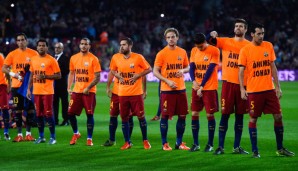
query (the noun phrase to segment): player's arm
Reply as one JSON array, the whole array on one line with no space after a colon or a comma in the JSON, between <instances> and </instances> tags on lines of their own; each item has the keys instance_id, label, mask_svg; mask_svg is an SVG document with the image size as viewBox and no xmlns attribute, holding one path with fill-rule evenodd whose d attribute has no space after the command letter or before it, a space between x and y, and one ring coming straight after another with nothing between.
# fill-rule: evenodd
<instances>
[{"instance_id":1,"label":"player's arm","mask_svg":"<svg viewBox=\"0 0 298 171\"><path fill-rule=\"evenodd\" d=\"M31 90L33 83L33 73L31 72L30 74L28 86L26 96L30 101L31 99Z\"/></svg>"},{"instance_id":2,"label":"player's arm","mask_svg":"<svg viewBox=\"0 0 298 171\"><path fill-rule=\"evenodd\" d=\"M217 65L216 63L210 63L205 74L201 84L198 90L197 89L197 94L200 96L202 96L202 93L201 93L203 89L203 88L207 82L210 78L212 74L213 73L215 68Z\"/></svg>"},{"instance_id":3,"label":"player's arm","mask_svg":"<svg viewBox=\"0 0 298 171\"><path fill-rule=\"evenodd\" d=\"M21 76L17 73L15 73L9 70L12 68L9 66L4 64L2 68L2 72L6 74L7 74L13 78L15 78L21 81L23 79L22 76Z\"/></svg>"},{"instance_id":4,"label":"player's arm","mask_svg":"<svg viewBox=\"0 0 298 171\"><path fill-rule=\"evenodd\" d=\"M73 93L72 92L71 88L73 83L75 74L74 71L70 71L69 73L68 80L68 88L67 89L69 93Z\"/></svg>"},{"instance_id":5,"label":"player's arm","mask_svg":"<svg viewBox=\"0 0 298 171\"><path fill-rule=\"evenodd\" d=\"M83 94L89 94L90 89L96 85L96 83L97 85L100 80L100 72L95 72L95 74L94 72L95 76L91 83L83 90Z\"/></svg>"},{"instance_id":6,"label":"player's arm","mask_svg":"<svg viewBox=\"0 0 298 171\"><path fill-rule=\"evenodd\" d=\"M147 93L147 80L146 76L143 76L142 78L143 92L143 99L146 99Z\"/></svg>"},{"instance_id":7,"label":"player's arm","mask_svg":"<svg viewBox=\"0 0 298 171\"><path fill-rule=\"evenodd\" d=\"M7 93L10 93L11 89L11 80L10 75L5 73L5 75L7 82Z\"/></svg>"},{"instance_id":8,"label":"player's arm","mask_svg":"<svg viewBox=\"0 0 298 171\"><path fill-rule=\"evenodd\" d=\"M112 81L113 81L114 76L111 72L111 70L108 74L108 77L106 87L106 92L108 97L111 97L111 89L110 89Z\"/></svg>"},{"instance_id":9,"label":"player's arm","mask_svg":"<svg viewBox=\"0 0 298 171\"><path fill-rule=\"evenodd\" d=\"M239 65L239 74L238 76L240 85L241 97L243 100L247 100L247 95L248 97L246 90L244 86L244 74L245 66Z\"/></svg>"},{"instance_id":10,"label":"player's arm","mask_svg":"<svg viewBox=\"0 0 298 171\"><path fill-rule=\"evenodd\" d=\"M195 79L195 63L193 62L191 62L190 65L189 73L192 81L193 83L193 87L195 90L199 89L199 86Z\"/></svg>"},{"instance_id":11,"label":"player's arm","mask_svg":"<svg viewBox=\"0 0 298 171\"><path fill-rule=\"evenodd\" d=\"M213 32L210 32L209 36L208 34L206 39L209 44L216 46L217 44L217 38L215 37L218 37L218 33L216 31L211 31Z\"/></svg>"},{"instance_id":12,"label":"player's arm","mask_svg":"<svg viewBox=\"0 0 298 171\"><path fill-rule=\"evenodd\" d=\"M278 78L277 70L276 66L274 62L271 62L271 69L272 73L273 81L275 85L276 94L279 99L282 97L282 92Z\"/></svg>"},{"instance_id":13,"label":"player's arm","mask_svg":"<svg viewBox=\"0 0 298 171\"><path fill-rule=\"evenodd\" d=\"M44 79L54 80L61 79L61 72L57 72L57 73L52 74L54 75L50 75L42 74L36 75L36 79L39 80L46 80Z\"/></svg>"},{"instance_id":14,"label":"player's arm","mask_svg":"<svg viewBox=\"0 0 298 171\"><path fill-rule=\"evenodd\" d=\"M168 84L168 86L172 88L172 89L177 88L177 84L173 81L166 78L162 76L160 71L161 69L161 67L159 66L154 66L153 71L155 77L156 77L167 84Z\"/></svg>"},{"instance_id":15,"label":"player's arm","mask_svg":"<svg viewBox=\"0 0 298 171\"><path fill-rule=\"evenodd\" d=\"M143 70L142 72L134 74L135 75L128 80L131 82L135 82L140 78L145 76L152 71L152 69L149 65L149 68Z\"/></svg>"},{"instance_id":16,"label":"player's arm","mask_svg":"<svg viewBox=\"0 0 298 171\"><path fill-rule=\"evenodd\" d=\"M112 70L110 71L113 75L114 76L119 79L119 82L122 83L124 82L124 78L115 70Z\"/></svg>"}]
</instances>

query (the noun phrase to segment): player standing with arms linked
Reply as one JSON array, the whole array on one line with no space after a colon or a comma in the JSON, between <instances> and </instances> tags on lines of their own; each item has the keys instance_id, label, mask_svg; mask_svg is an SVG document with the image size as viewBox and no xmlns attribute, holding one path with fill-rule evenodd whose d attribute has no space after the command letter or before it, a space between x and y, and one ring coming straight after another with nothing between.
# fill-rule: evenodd
<instances>
[{"instance_id":1,"label":"player standing with arms linked","mask_svg":"<svg viewBox=\"0 0 298 171\"><path fill-rule=\"evenodd\" d=\"M273 114L274 122L274 130L276 137L277 149L276 154L280 156L294 156L294 153L284 148L283 143L283 136L284 130L282 118L282 114L279 99L281 98L282 94L277 74L276 66L274 62L276 58L273 46L270 42L263 41L265 32L263 24L255 23L250 28L250 33L252 37L252 42L241 49L239 58L238 62L239 68L239 78L240 82L241 98L245 100L248 99L249 105L249 112L250 116L249 127L249 131L253 154L252 157L256 158L260 157L259 151L257 145L257 123L258 117L261 117L262 113L267 114ZM245 90L244 83L244 69L247 73L247 87Z\"/></svg>"}]
</instances>

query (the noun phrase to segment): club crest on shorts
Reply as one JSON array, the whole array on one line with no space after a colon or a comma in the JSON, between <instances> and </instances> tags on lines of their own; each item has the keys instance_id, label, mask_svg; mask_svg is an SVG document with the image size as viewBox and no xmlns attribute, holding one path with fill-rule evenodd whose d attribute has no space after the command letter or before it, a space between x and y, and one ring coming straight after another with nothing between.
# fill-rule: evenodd
<instances>
[{"instance_id":1,"label":"club crest on shorts","mask_svg":"<svg viewBox=\"0 0 298 171\"><path fill-rule=\"evenodd\" d=\"M41 68L44 68L45 66L45 64L43 63L41 63Z\"/></svg>"},{"instance_id":2,"label":"club crest on shorts","mask_svg":"<svg viewBox=\"0 0 298 171\"><path fill-rule=\"evenodd\" d=\"M134 63L131 63L130 66L130 68L134 68Z\"/></svg>"},{"instance_id":3,"label":"club crest on shorts","mask_svg":"<svg viewBox=\"0 0 298 171\"><path fill-rule=\"evenodd\" d=\"M268 52L264 52L264 57L268 57L269 56Z\"/></svg>"},{"instance_id":4,"label":"club crest on shorts","mask_svg":"<svg viewBox=\"0 0 298 171\"><path fill-rule=\"evenodd\" d=\"M183 60L182 59L181 55L180 57L179 55L177 59L179 60L177 61L179 61Z\"/></svg>"},{"instance_id":5,"label":"club crest on shorts","mask_svg":"<svg viewBox=\"0 0 298 171\"><path fill-rule=\"evenodd\" d=\"M206 61L208 61L209 58L206 56L204 56L203 60Z\"/></svg>"},{"instance_id":6,"label":"club crest on shorts","mask_svg":"<svg viewBox=\"0 0 298 171\"><path fill-rule=\"evenodd\" d=\"M84 66L87 67L89 66L89 62L84 62Z\"/></svg>"}]
</instances>

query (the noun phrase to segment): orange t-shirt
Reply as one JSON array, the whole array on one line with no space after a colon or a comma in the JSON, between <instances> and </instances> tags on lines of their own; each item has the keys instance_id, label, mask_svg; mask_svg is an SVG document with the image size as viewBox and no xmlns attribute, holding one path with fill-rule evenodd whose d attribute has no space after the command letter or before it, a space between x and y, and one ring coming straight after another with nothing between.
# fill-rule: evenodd
<instances>
[{"instance_id":1,"label":"orange t-shirt","mask_svg":"<svg viewBox=\"0 0 298 171\"><path fill-rule=\"evenodd\" d=\"M5 84L3 85L7 85L7 81L5 75L6 74L1 71L0 72L0 85ZM4 56L3 58L2 54L0 54L0 66L2 69L4 62Z\"/></svg>"},{"instance_id":2,"label":"orange t-shirt","mask_svg":"<svg viewBox=\"0 0 298 171\"><path fill-rule=\"evenodd\" d=\"M33 94L42 95L47 95L54 94L54 88L53 83L54 85L54 80L49 79L39 80L36 79L36 75L41 75L39 74L46 75L52 75L60 72L60 69L58 63L53 57L48 54L44 57L39 56L34 56L31 58L30 67L31 74L33 74Z\"/></svg>"},{"instance_id":3,"label":"orange t-shirt","mask_svg":"<svg viewBox=\"0 0 298 171\"><path fill-rule=\"evenodd\" d=\"M187 54L185 50L177 46L174 50L168 48L170 47L167 46L157 53L154 65L155 66L161 67L161 75L166 78L173 81L177 84L177 88L173 89L167 85L163 80L161 83L161 91L186 90L184 79L184 76L180 77L176 77L176 73L180 70L188 66L189 62Z\"/></svg>"},{"instance_id":4,"label":"orange t-shirt","mask_svg":"<svg viewBox=\"0 0 298 171\"><path fill-rule=\"evenodd\" d=\"M75 75L75 84L73 90L73 92L78 93L82 93L85 88L93 81L95 77L95 73L100 72L101 72L101 67L98 59L96 56L89 52L85 55L84 55L80 52L71 57L70 62L69 69L70 71L74 71ZM96 86L93 86L90 90L89 92L97 93L96 92Z\"/></svg>"},{"instance_id":5,"label":"orange t-shirt","mask_svg":"<svg viewBox=\"0 0 298 171\"><path fill-rule=\"evenodd\" d=\"M28 64L29 64L31 57L34 56L38 55L37 51L33 50L29 48L25 48L27 49L23 51L19 48L9 53L7 57L5 58L4 63L5 65L13 67L11 68L13 73L17 73L22 71L23 73L24 71L24 67ZM12 78L12 86L10 86L14 88L18 88L21 86L22 82L15 78Z\"/></svg>"},{"instance_id":6,"label":"orange t-shirt","mask_svg":"<svg viewBox=\"0 0 298 171\"><path fill-rule=\"evenodd\" d=\"M217 44L216 46L221 49L222 49L222 80L225 80L232 83L239 84L238 74L239 70L238 65L238 61L239 55L241 48L250 43L248 40L238 41L233 38L216 38L217 40ZM243 80L246 80L247 73L245 71L245 79Z\"/></svg>"},{"instance_id":7,"label":"orange t-shirt","mask_svg":"<svg viewBox=\"0 0 298 171\"><path fill-rule=\"evenodd\" d=\"M143 56L140 54L136 54L138 53L131 52L130 57L127 59L124 58L123 54L119 53L113 55L110 65L110 69L118 72L124 79L124 83L119 82L118 87L119 85L118 94L120 96L132 96L139 95L143 94L142 83L142 78L140 77L136 82L132 83L129 82L129 79L135 74L143 72L145 70L150 68L150 66Z\"/></svg>"},{"instance_id":8,"label":"orange t-shirt","mask_svg":"<svg viewBox=\"0 0 298 171\"><path fill-rule=\"evenodd\" d=\"M112 93L118 95L119 89L119 79L115 77L114 76L113 85Z\"/></svg>"},{"instance_id":9,"label":"orange t-shirt","mask_svg":"<svg viewBox=\"0 0 298 171\"><path fill-rule=\"evenodd\" d=\"M274 62L276 58L273 46L270 42L264 41L263 41L261 45L257 46L252 43L248 44L248 45L241 49L238 64L242 66L245 66L245 70L247 70L248 77L247 78L247 93L260 92L274 89L274 85L272 79L271 61L272 62Z\"/></svg>"},{"instance_id":10,"label":"orange t-shirt","mask_svg":"<svg viewBox=\"0 0 298 171\"><path fill-rule=\"evenodd\" d=\"M205 50L201 51L196 47L192 48L191 53L190 62L195 64L195 79L197 83L201 84L210 63L213 63L217 65L214 69L211 75L203 88L203 90L217 90L218 86L218 78L217 73L218 69L218 65L220 57L219 58L220 54L219 49L211 45L208 45L208 46Z\"/></svg>"}]
</instances>

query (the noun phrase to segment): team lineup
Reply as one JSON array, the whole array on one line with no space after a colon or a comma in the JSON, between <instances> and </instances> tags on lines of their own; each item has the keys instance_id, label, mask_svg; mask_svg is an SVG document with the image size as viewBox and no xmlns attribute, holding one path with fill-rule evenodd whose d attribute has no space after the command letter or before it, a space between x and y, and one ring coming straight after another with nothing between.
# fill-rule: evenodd
<instances>
[{"instance_id":1,"label":"team lineup","mask_svg":"<svg viewBox=\"0 0 298 171\"><path fill-rule=\"evenodd\" d=\"M118 115L121 119L121 125L124 141L121 150L129 150L133 145L130 139L134 125L133 116L138 117L144 150L149 150L151 146L147 134L147 121L145 116L144 101L146 97L146 75L151 72L160 80L158 115L151 120L160 121L161 146L163 151L170 151L174 149L195 152L201 149L199 140L200 122L200 113L205 107L208 126L208 142L202 151L211 152L215 155L221 155L225 153L224 144L230 115L235 113L233 154L250 154L240 146L243 128L243 119L246 113L250 118L248 124L252 156L254 158L260 158L257 142L257 120L263 114L272 114L274 121L274 130L277 148L276 155L281 156L295 156L295 154L284 147L283 142L284 131L281 106L279 100L282 96L281 88L278 80L276 67L274 62L276 58L272 43L264 41L265 27L259 23L254 23L249 26L244 19L236 19L234 23L234 38L219 37L217 32L213 31L206 36L202 33L195 34L193 38L194 45L188 58L186 50L178 46L179 32L176 28L169 28L164 31L164 39L168 44L156 54L153 69L142 54L132 52L133 42L130 38L124 37L119 40L119 52L112 56L106 87L106 92L110 99L110 112L109 137L101 146L112 146L116 144L115 136L118 125ZM81 137L77 121L84 108L86 112L87 134L86 146L93 146L94 112L96 105L96 85L99 81L101 72L100 59L90 52L91 44L89 38L82 38L79 45L80 52L71 56L66 66L62 66L59 60L63 60L63 44L59 42L55 44L55 57L48 54L48 42L44 39L37 40L37 51L27 47L27 38L24 33L16 34L18 48L10 52L5 59L1 55L0 64L3 74L0 74L0 106L4 123L4 140L11 140L9 133L10 122L9 103L9 94L13 101L12 110L18 133L12 142L31 141L37 144L46 142L52 145L57 143L55 127L58 123L58 112L56 99L61 98L62 102L63 125L70 125L73 133L69 143L74 146ZM189 72L192 82L191 99L191 124L193 143L189 148L183 140L186 124L186 117L189 113L184 74ZM176 115L178 116L176 127L176 142L172 143L168 142L167 135L169 126L168 122ZM222 67L222 86L221 97L218 99L218 78L217 73L221 57ZM221 111L221 118L218 124L218 143L215 149L214 140L216 125L214 113ZM36 119L39 134L37 139L30 133ZM26 120L26 135L22 135L23 120ZM252 38L251 42L245 39L246 31ZM51 135L47 136L44 129L47 126ZM61 95L56 97L56 91ZM25 112L27 117L22 117ZM49 141L44 138L49 136ZM70 98L68 103L68 94Z\"/></svg>"}]
</instances>

